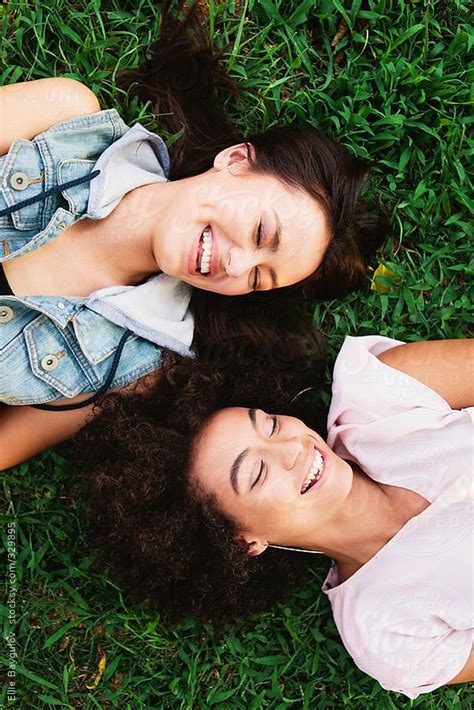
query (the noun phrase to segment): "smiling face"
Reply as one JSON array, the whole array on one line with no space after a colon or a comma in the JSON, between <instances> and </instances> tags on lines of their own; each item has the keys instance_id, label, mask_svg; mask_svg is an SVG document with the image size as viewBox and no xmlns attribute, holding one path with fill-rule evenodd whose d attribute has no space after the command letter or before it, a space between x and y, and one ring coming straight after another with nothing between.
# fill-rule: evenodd
<instances>
[{"instance_id":1,"label":"smiling face","mask_svg":"<svg viewBox=\"0 0 474 710\"><path fill-rule=\"evenodd\" d=\"M194 449L189 483L197 482L206 493L214 495L222 512L236 522L241 537L249 543L251 554L257 554L264 550L267 544L312 548L318 540L318 532L334 526L351 490L353 477L351 466L331 451L320 436L295 417L271 415L261 410L234 407L221 410L212 416L198 438Z\"/></svg>"},{"instance_id":2,"label":"smiling face","mask_svg":"<svg viewBox=\"0 0 474 710\"><path fill-rule=\"evenodd\" d=\"M252 172L249 168L246 145L242 144L225 149L216 156L213 168L202 174L167 184L168 198L160 217L159 235L154 249L157 262L164 272L199 288L227 295L245 294L255 290L267 290L297 283L313 273L320 265L329 242L329 235L326 216L320 204L303 192L285 185L275 177Z\"/></svg>"}]
</instances>

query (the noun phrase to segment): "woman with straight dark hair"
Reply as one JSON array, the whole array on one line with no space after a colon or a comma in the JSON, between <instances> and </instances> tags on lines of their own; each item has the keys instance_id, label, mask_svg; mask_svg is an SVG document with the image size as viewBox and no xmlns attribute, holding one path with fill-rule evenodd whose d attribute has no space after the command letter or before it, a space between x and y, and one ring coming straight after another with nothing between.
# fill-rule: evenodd
<instances>
[{"instance_id":1,"label":"woman with straight dark hair","mask_svg":"<svg viewBox=\"0 0 474 710\"><path fill-rule=\"evenodd\" d=\"M378 207L368 207L359 199L367 177L367 164L309 125L275 126L262 133L242 136L222 108L225 94L238 92L235 84L224 74L212 52L197 2L187 9L180 20L168 1L163 4L159 39L150 59L137 69L124 73L120 83L142 99L153 98L159 118L171 132L184 131L170 154L161 138L137 124L130 129L114 109L102 111L91 90L71 79L46 79L0 88L1 136L0 183L0 401L7 405L34 405L43 409L0 407L0 431L11 441L13 435L27 447L9 460L24 458L71 435L84 420L98 396L109 389L125 387L160 368L162 347L190 356L194 332L193 313L198 336L205 336L209 317L222 318L237 293L259 298L258 292L300 285L308 297L340 297L363 284L369 260L387 232L386 217ZM42 411L60 406L62 411Z\"/></svg>"}]
</instances>

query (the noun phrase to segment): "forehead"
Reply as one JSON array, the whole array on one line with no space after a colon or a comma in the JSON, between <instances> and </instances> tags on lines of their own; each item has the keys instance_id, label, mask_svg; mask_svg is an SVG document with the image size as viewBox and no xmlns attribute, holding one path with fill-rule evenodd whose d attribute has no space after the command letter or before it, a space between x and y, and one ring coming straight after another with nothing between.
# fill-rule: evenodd
<instances>
[{"instance_id":1,"label":"forehead","mask_svg":"<svg viewBox=\"0 0 474 710\"><path fill-rule=\"evenodd\" d=\"M209 419L199 437L194 448L191 467L193 476L197 477L206 488L215 486L220 482L227 481L232 463L241 452L254 441L256 435L249 418L247 408L234 407L221 410L215 414Z\"/></svg>"},{"instance_id":2,"label":"forehead","mask_svg":"<svg viewBox=\"0 0 474 710\"><path fill-rule=\"evenodd\" d=\"M254 431L250 422L247 408L237 407L230 407L221 410L212 415L206 424L198 439L195 449L195 456L196 462L211 458L217 459L225 455L234 453L236 448L246 443Z\"/></svg>"},{"instance_id":3,"label":"forehead","mask_svg":"<svg viewBox=\"0 0 474 710\"><path fill-rule=\"evenodd\" d=\"M272 176L261 176L266 183L261 189L260 211L266 231L272 235L279 225L281 238L279 251L275 254L272 266L276 268L281 286L304 278L317 269L322 260L329 241L329 233L325 211L320 203L303 191L286 185Z\"/></svg>"},{"instance_id":4,"label":"forehead","mask_svg":"<svg viewBox=\"0 0 474 710\"><path fill-rule=\"evenodd\" d=\"M242 178L242 183L233 185L238 194L242 217L250 219L253 212L259 208L272 209L278 216L283 225L297 226L302 229L314 227L316 222L325 214L319 202L301 189L288 185L273 175L257 174L251 173Z\"/></svg>"}]
</instances>

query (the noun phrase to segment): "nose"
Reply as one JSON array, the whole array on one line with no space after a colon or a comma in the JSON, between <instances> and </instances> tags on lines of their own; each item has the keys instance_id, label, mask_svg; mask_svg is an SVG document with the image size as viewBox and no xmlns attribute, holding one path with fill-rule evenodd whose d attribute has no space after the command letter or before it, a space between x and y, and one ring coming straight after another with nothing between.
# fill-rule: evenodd
<instances>
[{"instance_id":1,"label":"nose","mask_svg":"<svg viewBox=\"0 0 474 710\"><path fill-rule=\"evenodd\" d=\"M304 445L299 436L293 436L279 442L280 450L281 466L287 470L293 470L297 461L302 453L304 453Z\"/></svg>"},{"instance_id":2,"label":"nose","mask_svg":"<svg viewBox=\"0 0 474 710\"><path fill-rule=\"evenodd\" d=\"M237 246L233 246L228 252L225 267L227 275L231 277L236 278L246 274L258 263L256 256L252 252Z\"/></svg>"}]
</instances>

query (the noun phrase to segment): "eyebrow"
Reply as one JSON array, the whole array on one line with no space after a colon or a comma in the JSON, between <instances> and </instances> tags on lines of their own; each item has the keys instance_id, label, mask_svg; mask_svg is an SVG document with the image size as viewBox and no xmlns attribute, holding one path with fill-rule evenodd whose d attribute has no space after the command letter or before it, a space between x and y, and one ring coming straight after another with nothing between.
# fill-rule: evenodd
<instances>
[{"instance_id":1,"label":"eyebrow","mask_svg":"<svg viewBox=\"0 0 474 710\"><path fill-rule=\"evenodd\" d=\"M281 235L281 224L279 220L278 216L273 209L273 212L277 225L273 236L269 245L270 252L275 254L278 250L280 245ZM270 274L272 282L272 289L278 288L278 283L275 271L272 269L270 269Z\"/></svg>"},{"instance_id":2,"label":"eyebrow","mask_svg":"<svg viewBox=\"0 0 474 710\"><path fill-rule=\"evenodd\" d=\"M238 481L238 475L240 467L245 458L249 454L249 449L247 448L239 454L232 464L230 474L230 480L232 487L237 494L239 494ZM253 425L254 429L256 429L256 409L251 407L248 411L248 415Z\"/></svg>"}]
</instances>

